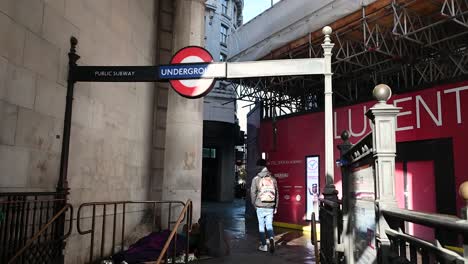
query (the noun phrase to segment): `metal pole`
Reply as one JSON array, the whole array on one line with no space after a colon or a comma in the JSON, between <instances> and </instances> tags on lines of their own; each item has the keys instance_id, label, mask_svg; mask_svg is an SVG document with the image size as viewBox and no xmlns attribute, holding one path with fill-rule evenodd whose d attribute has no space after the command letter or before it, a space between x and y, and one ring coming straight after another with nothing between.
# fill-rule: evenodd
<instances>
[{"instance_id":1,"label":"metal pole","mask_svg":"<svg viewBox=\"0 0 468 264\"><path fill-rule=\"evenodd\" d=\"M336 194L336 190L334 184L334 171L333 138L333 121L332 108L333 110L332 101L332 78L331 61L332 49L335 44L331 43L330 35L332 31L331 27L325 26L322 31L325 36L324 44L323 42L322 46L324 51L324 57L325 61L324 68L325 86L324 90L325 102L325 168L326 186L323 194Z\"/></svg>"},{"instance_id":2,"label":"metal pole","mask_svg":"<svg viewBox=\"0 0 468 264\"><path fill-rule=\"evenodd\" d=\"M78 44L78 40L74 37L71 37L70 42L71 46L68 54L69 60L69 67L67 88L66 105L64 121L62 148L61 154L60 173L59 180L57 186L57 191L65 194L65 196L67 195L69 190L67 177L68 165L69 152L72 111L73 96L74 88L74 81L71 81L71 74L73 67L77 66L76 62L77 62L80 56L76 54L76 45Z\"/></svg>"},{"instance_id":3,"label":"metal pole","mask_svg":"<svg viewBox=\"0 0 468 264\"><path fill-rule=\"evenodd\" d=\"M64 199L63 201L56 204L54 209L56 213L64 206L66 206L66 202L69 191L68 181L67 177L69 152L70 136L72 112L72 108L74 84L75 82L71 80L71 70L77 65L76 63L80 56L76 54L76 46L78 42L75 37L71 37L70 42L71 46L68 54L69 60L69 67L67 87L67 91L65 112L62 144L60 168L60 172L58 182L56 188L58 195L57 199ZM65 215L62 215L57 224L58 233L56 234L57 238L63 237L65 230ZM61 250L62 252L65 247L65 241L62 239ZM64 257L62 253L60 257L62 262L63 262Z\"/></svg>"},{"instance_id":4,"label":"metal pole","mask_svg":"<svg viewBox=\"0 0 468 264\"><path fill-rule=\"evenodd\" d=\"M342 183L342 200L343 222L343 230L341 236L341 243L343 244L343 248L345 257L345 263L350 264L354 264L353 247L354 246L352 234L353 234L352 230L349 230L349 224L350 214L349 210L350 206L350 187L349 170L346 166L347 164L340 163L341 167ZM342 144L337 146L340 152L340 161L343 162L345 153L352 148L352 144L349 140L349 132L345 130L341 133Z\"/></svg>"}]
</instances>

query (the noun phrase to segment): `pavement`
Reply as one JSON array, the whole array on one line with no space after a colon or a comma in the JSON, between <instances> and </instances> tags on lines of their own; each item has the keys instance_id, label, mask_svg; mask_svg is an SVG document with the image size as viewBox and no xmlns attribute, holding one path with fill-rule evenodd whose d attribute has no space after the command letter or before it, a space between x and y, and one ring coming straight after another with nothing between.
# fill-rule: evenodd
<instances>
[{"instance_id":1,"label":"pavement","mask_svg":"<svg viewBox=\"0 0 468 264\"><path fill-rule=\"evenodd\" d=\"M315 259L313 247L310 241L310 234L301 231L279 228L275 228L275 234L276 248L275 253L264 252L258 251L259 242L257 220L245 218L245 200L236 200L232 203L204 203L202 206L202 214L206 214L210 217L216 217L222 221L227 234L230 247L230 253L228 256L203 260L198 260L192 263L212 264L217 263L224 263L261 264L265 263L269 264L286 263L304 263L306 264L315 263Z\"/></svg>"}]
</instances>

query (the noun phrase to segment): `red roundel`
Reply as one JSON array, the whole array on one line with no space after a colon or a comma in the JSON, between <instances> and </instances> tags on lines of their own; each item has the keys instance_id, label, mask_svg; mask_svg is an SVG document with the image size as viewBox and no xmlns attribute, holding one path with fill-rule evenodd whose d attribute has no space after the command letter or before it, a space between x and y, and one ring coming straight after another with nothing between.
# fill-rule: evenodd
<instances>
[{"instance_id":1,"label":"red roundel","mask_svg":"<svg viewBox=\"0 0 468 264\"><path fill-rule=\"evenodd\" d=\"M201 79L177 80L171 80L169 81L176 92L185 97L190 98L198 98L203 96L209 93L213 87L214 83L214 79L207 79L199 78ZM173 56L171 60L171 64L196 63L210 63L214 61L210 53L205 49L201 47L195 46L189 46L181 49Z\"/></svg>"}]
</instances>

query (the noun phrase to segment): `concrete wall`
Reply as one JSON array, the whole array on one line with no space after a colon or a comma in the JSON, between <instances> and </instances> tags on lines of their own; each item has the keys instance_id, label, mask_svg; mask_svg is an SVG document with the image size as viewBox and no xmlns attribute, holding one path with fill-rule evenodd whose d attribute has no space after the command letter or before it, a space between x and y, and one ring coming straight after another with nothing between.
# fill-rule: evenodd
<instances>
[{"instance_id":1,"label":"concrete wall","mask_svg":"<svg viewBox=\"0 0 468 264\"><path fill-rule=\"evenodd\" d=\"M173 0L6 0L0 2L0 172L0 191L54 191L58 179L65 103L69 40L72 35L79 39L77 53L81 56L78 65L150 65L161 62L166 63L172 52L172 24ZM158 148L164 145L165 115L167 104L167 86L148 83L78 83L75 87L71 136L69 170L70 202L76 206L82 202L118 200L147 200L151 191L163 184L151 176L161 170L164 148ZM89 246L83 237L74 236L68 241L66 262L71 263L82 263ZM137 213L127 219L128 230L139 222L142 213ZM156 51L158 43L162 49L161 53ZM151 198L161 198L156 194ZM161 30L157 30L159 21Z\"/></svg>"}]
</instances>

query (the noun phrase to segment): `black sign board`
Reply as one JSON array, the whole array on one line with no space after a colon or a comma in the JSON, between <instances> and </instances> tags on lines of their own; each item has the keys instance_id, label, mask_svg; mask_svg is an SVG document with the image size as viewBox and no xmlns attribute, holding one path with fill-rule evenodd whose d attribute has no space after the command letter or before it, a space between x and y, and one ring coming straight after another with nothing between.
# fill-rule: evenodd
<instances>
[{"instance_id":1,"label":"black sign board","mask_svg":"<svg viewBox=\"0 0 468 264\"><path fill-rule=\"evenodd\" d=\"M76 66L71 68L70 81L93 82L155 82L164 81L159 78L159 66Z\"/></svg>"}]
</instances>

